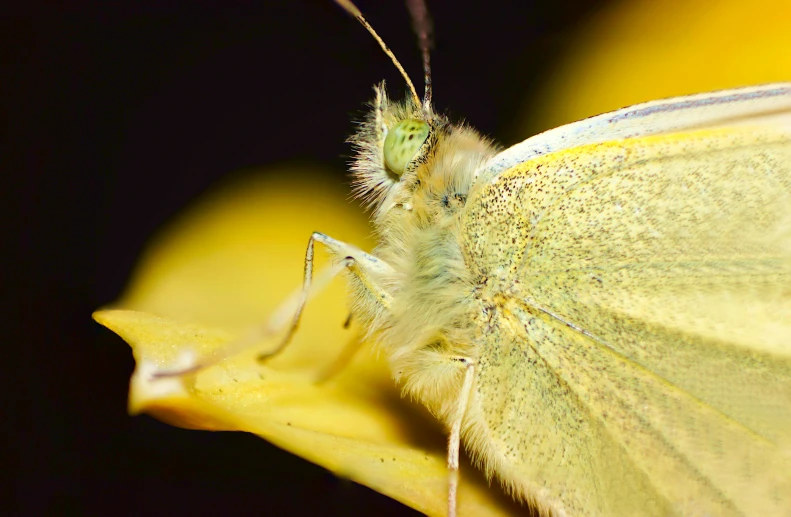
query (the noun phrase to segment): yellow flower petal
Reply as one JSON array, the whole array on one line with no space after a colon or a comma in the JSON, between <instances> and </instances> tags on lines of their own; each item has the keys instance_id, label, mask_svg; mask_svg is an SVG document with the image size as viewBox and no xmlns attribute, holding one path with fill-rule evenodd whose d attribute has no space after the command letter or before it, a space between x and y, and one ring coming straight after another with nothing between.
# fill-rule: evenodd
<instances>
[{"instance_id":1,"label":"yellow flower petal","mask_svg":"<svg viewBox=\"0 0 791 517\"><path fill-rule=\"evenodd\" d=\"M262 365L255 360L256 352L275 345L278 339L263 340L260 349L250 350L187 378L151 379L152 372L182 368L222 347L249 326L262 323L279 302L301 285L304 250L311 231L319 230L364 247L370 243L364 217L347 201L340 187L319 182L266 181L248 178L214 195L189 212L150 245L126 294L113 308L97 311L93 318L130 343L138 365L130 383L129 412L145 412L174 425L195 429L248 431L341 475L359 482L430 515L445 515L447 483L444 436L425 409L401 398L384 362L365 344L348 364L324 382L315 382L316 377L332 368L347 346L357 342L355 334L342 328L346 313L343 279L338 279L327 292L310 302L296 337L283 354ZM463 471L459 500L462 515L508 515L519 507L498 490L491 489L481 473L469 466ZM282 176L295 176L297 171L287 171Z\"/></svg>"}]
</instances>

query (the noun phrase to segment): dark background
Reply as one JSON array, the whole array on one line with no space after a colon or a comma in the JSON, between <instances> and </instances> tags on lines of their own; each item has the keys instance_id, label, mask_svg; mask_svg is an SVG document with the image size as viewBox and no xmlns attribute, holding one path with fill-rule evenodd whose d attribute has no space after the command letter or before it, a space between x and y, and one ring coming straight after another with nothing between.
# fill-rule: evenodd
<instances>
[{"instance_id":1,"label":"dark background","mask_svg":"<svg viewBox=\"0 0 791 517\"><path fill-rule=\"evenodd\" d=\"M385 78L396 97L404 86L396 71L367 33L329 0L277 2L260 0L207 3L150 1L32 3L0 14L0 108L2 112L3 218L4 358L3 430L14 478L11 506L0 513L27 515L410 515L413 511L246 434L183 431L144 416L131 418L125 413L127 382L134 366L129 349L119 338L90 320L92 310L118 297L147 238L197 196L215 185L229 172L259 165L298 160L324 166L344 182L345 137L354 129L350 120L372 96L372 85ZM507 145L530 135L512 135L510 122L567 46L569 36L600 7L601 1L582 0L458 2L436 0L429 5L436 23L437 44L433 56L436 107L468 122ZM400 1L359 0L359 6L420 85L420 63L406 10Z\"/></svg>"}]
</instances>

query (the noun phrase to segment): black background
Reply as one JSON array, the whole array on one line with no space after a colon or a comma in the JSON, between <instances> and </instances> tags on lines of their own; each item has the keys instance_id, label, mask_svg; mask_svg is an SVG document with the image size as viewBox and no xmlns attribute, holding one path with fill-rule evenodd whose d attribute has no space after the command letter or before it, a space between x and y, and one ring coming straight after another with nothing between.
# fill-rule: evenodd
<instances>
[{"instance_id":1,"label":"black background","mask_svg":"<svg viewBox=\"0 0 791 517\"><path fill-rule=\"evenodd\" d=\"M350 120L372 95L372 85L386 78L391 94L400 94L403 82L365 30L328 0L279 2L261 0L208 3L149 1L31 3L2 15L0 29L3 39L1 77L3 197L5 336L3 429L15 480L9 513L28 515L409 515L412 511L363 487L344 481L249 434L183 431L144 416L131 418L125 412L127 382L134 366L129 349L119 338L90 320L92 310L118 297L147 238L193 199L233 171L258 165L300 160L336 171L338 181L345 181L346 137L354 128ZM530 135L511 135L509 122L565 49L570 36L603 2L588 0L454 2L437 0L429 5L436 23L437 44L433 56L436 105L508 145ZM359 1L359 6L420 84L420 63L406 10L400 1Z\"/></svg>"}]
</instances>

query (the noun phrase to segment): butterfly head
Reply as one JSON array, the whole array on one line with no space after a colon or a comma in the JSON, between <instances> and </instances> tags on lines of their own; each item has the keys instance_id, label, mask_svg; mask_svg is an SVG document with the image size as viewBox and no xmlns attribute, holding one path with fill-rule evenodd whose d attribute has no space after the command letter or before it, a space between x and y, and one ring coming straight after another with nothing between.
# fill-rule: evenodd
<instances>
[{"instance_id":1,"label":"butterfly head","mask_svg":"<svg viewBox=\"0 0 791 517\"><path fill-rule=\"evenodd\" d=\"M353 188L356 196L362 199L374 212L374 219L379 218L395 207L410 209L410 196L420 184L418 169L427 162L450 127L446 118L433 112L411 98L396 103L389 99L383 83L375 87L375 95L369 114L349 141L355 146L356 155L351 168L354 178Z\"/></svg>"},{"instance_id":2,"label":"butterfly head","mask_svg":"<svg viewBox=\"0 0 791 517\"><path fill-rule=\"evenodd\" d=\"M393 102L388 97L383 83L375 88L375 96L370 112L350 141L355 147L356 155L351 168L354 176L353 190L357 198L361 198L373 211L374 222L378 228L398 226L405 223L424 225L457 209L461 200L466 198L476 170L484 159L493 153L491 144L466 125L450 125L448 119L433 110L429 48L431 44L431 21L423 2L407 2L419 40L423 61L425 92L421 99L407 73L391 51L357 9L349 0L335 0L362 24L380 45L404 78L409 94L403 102Z\"/></svg>"}]
</instances>

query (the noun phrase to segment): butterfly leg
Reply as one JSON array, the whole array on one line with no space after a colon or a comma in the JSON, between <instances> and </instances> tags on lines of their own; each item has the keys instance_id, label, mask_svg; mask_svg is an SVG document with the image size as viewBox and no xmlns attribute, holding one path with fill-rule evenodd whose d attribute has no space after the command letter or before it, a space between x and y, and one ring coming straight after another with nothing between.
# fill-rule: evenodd
<instances>
[{"instance_id":1,"label":"butterfly leg","mask_svg":"<svg viewBox=\"0 0 791 517\"><path fill-rule=\"evenodd\" d=\"M281 352L291 340L298 328L304 308L307 302L313 280L313 268L315 241L326 246L331 254L337 257L344 257L338 265L338 270L346 268L368 296L371 299L383 309L389 308L392 296L378 285L371 273L390 273L391 267L383 261L348 244L318 232L314 232L309 239L305 259L302 290L297 303L297 307L287 334L274 350L259 355L258 360L266 360Z\"/></svg>"},{"instance_id":2,"label":"butterfly leg","mask_svg":"<svg viewBox=\"0 0 791 517\"><path fill-rule=\"evenodd\" d=\"M391 297L385 290L381 288L371 274L372 270L382 273L390 272L390 266L375 257L325 235L316 233L312 237L312 241L318 241L328 247L330 252L337 256L347 255L338 265L342 269L346 269L352 276L351 280L357 283L358 290L376 311L385 311L389 309ZM329 367L324 369L316 375L315 382L322 383L344 369L355 355L362 343L360 340L352 340L344 349L342 353ZM349 328L354 315L352 311L344 323L344 328Z\"/></svg>"},{"instance_id":3,"label":"butterfly leg","mask_svg":"<svg viewBox=\"0 0 791 517\"><path fill-rule=\"evenodd\" d=\"M452 418L448 446L448 450L447 463L449 475L448 502L448 517L456 517L457 513L457 497L459 477L459 461L461 430L462 422L466 412L474 382L475 370L475 364L472 359L465 357L454 357L453 360L465 364L465 371L463 383L455 411Z\"/></svg>"},{"instance_id":4,"label":"butterfly leg","mask_svg":"<svg viewBox=\"0 0 791 517\"><path fill-rule=\"evenodd\" d=\"M389 305L390 296L371 278L369 271L388 271L391 267L375 257L347 244L317 232L311 235L306 253L304 271L303 286L298 292L292 295L275 310L265 324L256 327L210 356L202 359L188 367L179 369L154 372L152 378L170 378L193 374L219 363L226 359L246 350L279 331L286 325L289 315L293 314L287 334L274 350L259 355L258 360L269 359L283 350L295 333L303 310L309 298L321 291L342 270L347 269L359 280L372 299L379 300L381 305ZM337 256L347 256L338 263L324 269L314 278L313 272L314 244L317 240L329 248L330 252ZM320 375L320 381L343 367L336 365L328 372ZM354 353L344 353L342 359L347 362Z\"/></svg>"}]
</instances>

